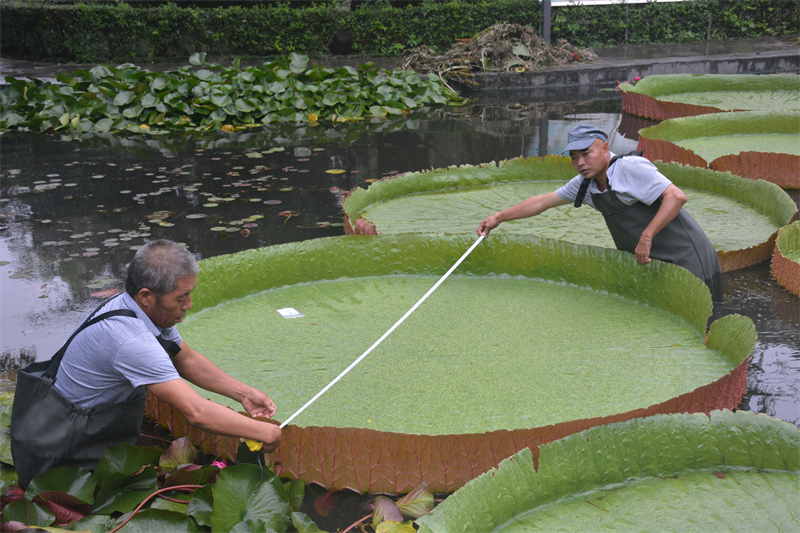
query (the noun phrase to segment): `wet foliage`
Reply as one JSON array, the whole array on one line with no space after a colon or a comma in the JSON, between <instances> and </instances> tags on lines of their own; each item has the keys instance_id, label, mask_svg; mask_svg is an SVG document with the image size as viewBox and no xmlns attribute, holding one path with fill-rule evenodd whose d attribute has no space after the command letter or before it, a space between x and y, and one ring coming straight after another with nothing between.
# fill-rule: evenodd
<instances>
[{"instance_id":1,"label":"wet foliage","mask_svg":"<svg viewBox=\"0 0 800 533\"><path fill-rule=\"evenodd\" d=\"M462 105L467 101L448 90L436 76L419 77L414 71L383 72L372 63L336 69L324 68L315 64L308 68L308 56L293 53L286 59L269 62L260 67L241 68L238 60L229 67L205 62L205 52L190 57L190 64L175 71L153 72L128 63L117 67L101 66L58 76L56 84L36 79L26 80L6 78L10 85L0 92L0 130L59 132L142 132L235 130L283 121L316 124L318 120L354 121L393 115L405 115L418 107L429 106Z\"/></svg>"},{"instance_id":2,"label":"wet foliage","mask_svg":"<svg viewBox=\"0 0 800 533\"><path fill-rule=\"evenodd\" d=\"M174 440L166 451L157 447L137 446L122 443L107 450L93 473L77 467L57 467L35 477L25 491L12 483L16 481L13 469L3 465L1 474L4 490L0 499L0 531L18 531L28 527L45 528L49 531L81 530L94 533L137 532L267 532L282 533L288 531L307 533L321 532L312 518L301 510L306 493L306 484L298 480L283 480L262 466L264 456L248 455L242 450L240 464L228 466L224 460L203 464L195 447L185 438ZM371 518L375 531L415 531L411 524L402 520L419 518L433 509L433 496L424 483L396 503L383 495L375 499L375 510L361 520ZM327 516L341 497L340 492L313 499L326 504L328 510L321 516Z\"/></svg>"}]
</instances>

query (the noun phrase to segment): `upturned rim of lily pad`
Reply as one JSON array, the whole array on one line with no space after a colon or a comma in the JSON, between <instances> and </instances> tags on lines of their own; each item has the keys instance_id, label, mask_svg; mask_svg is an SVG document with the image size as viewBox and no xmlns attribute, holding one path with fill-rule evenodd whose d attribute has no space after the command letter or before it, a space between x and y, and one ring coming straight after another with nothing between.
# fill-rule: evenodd
<instances>
[{"instance_id":1,"label":"upturned rim of lily pad","mask_svg":"<svg viewBox=\"0 0 800 533\"><path fill-rule=\"evenodd\" d=\"M644 151L648 158L736 174L753 180L762 179L788 189L800 189L800 156L786 153L751 151L727 154L708 161L690 149L679 146L678 142L697 138L718 137L730 137L733 141L738 134L782 134L800 136L800 112L774 112L742 111L671 119L639 131L639 149Z\"/></svg>"},{"instance_id":2,"label":"upturned rim of lily pad","mask_svg":"<svg viewBox=\"0 0 800 533\"><path fill-rule=\"evenodd\" d=\"M660 413L679 412L698 412L737 407L745 391L747 363L755 345L756 333L751 319L738 315L729 315L712 323L704 344L727 358L735 368L722 378L664 402L609 416L572 421L528 429L457 435L412 435L356 428L286 426L279 448L268 456L280 476L300 479L332 489L349 489L359 492L407 493L424 481L433 492L451 492L526 446L538 451L538 445L596 425ZM471 236L402 235L369 237L339 236L273 246L202 260L192 312L274 288L315 281L370 276L423 273L440 277L474 241ZM679 266L659 262L646 269L640 269L630 254L609 249L584 246L530 236L496 235L475 249L459 268L461 274L522 276L587 287L630 298L680 316L702 336L712 309L710 293L704 283ZM212 435L191 427L182 416L150 395L146 412L160 424L167 425L175 437L186 436L205 453L235 459L239 439ZM247 273L231 277L230 272Z\"/></svg>"},{"instance_id":3,"label":"upturned rim of lily pad","mask_svg":"<svg viewBox=\"0 0 800 533\"><path fill-rule=\"evenodd\" d=\"M800 221L797 221L784 227L779 230L771 266L771 272L780 285L796 296L800 296L800 263L791 258L800 255Z\"/></svg>"},{"instance_id":4,"label":"upturned rim of lily pad","mask_svg":"<svg viewBox=\"0 0 800 533\"><path fill-rule=\"evenodd\" d=\"M466 165L405 174L380 180L365 189L356 186L342 202L345 222L345 233L351 235L376 235L382 233L382 229L360 215L371 206L407 195L431 193L514 182L560 180L566 181L574 177L575 172L568 157L549 155L544 157L524 157L472 166ZM792 198L777 185L760 180L756 181L727 173L673 163L655 162L656 167L678 187L691 188L732 199L768 216L775 224L777 230L763 242L743 249L717 251L723 273L757 264L771 258L778 229L788 223L798 210Z\"/></svg>"},{"instance_id":5,"label":"upturned rim of lily pad","mask_svg":"<svg viewBox=\"0 0 800 533\"><path fill-rule=\"evenodd\" d=\"M800 89L800 76L785 73L757 75L753 74L731 75L699 74L679 74L646 76L634 86L627 82L620 83L618 87L622 94L622 107L624 112L634 115L660 120L665 120L680 117L718 113L728 111L711 106L698 105L661 100L659 97L683 93L690 93L720 91L796 91Z\"/></svg>"},{"instance_id":6,"label":"upturned rim of lily pad","mask_svg":"<svg viewBox=\"0 0 800 533\"><path fill-rule=\"evenodd\" d=\"M789 423L765 415L744 411L715 410L707 414L680 414L660 415L596 427L541 446L537 460L529 449L524 449L454 493L429 514L416 520L420 533L479 533L490 531L535 508L555 506L578 495L586 495L598 490L617 490L649 479L656 481L692 473L714 471L717 477L724 478L726 472L758 472L762 477L774 473L787 473L800 476L800 431ZM682 516L690 510L671 506L664 500L663 515ZM632 443L643 442L647 453L632 453ZM598 510L586 504L587 513Z\"/></svg>"}]
</instances>

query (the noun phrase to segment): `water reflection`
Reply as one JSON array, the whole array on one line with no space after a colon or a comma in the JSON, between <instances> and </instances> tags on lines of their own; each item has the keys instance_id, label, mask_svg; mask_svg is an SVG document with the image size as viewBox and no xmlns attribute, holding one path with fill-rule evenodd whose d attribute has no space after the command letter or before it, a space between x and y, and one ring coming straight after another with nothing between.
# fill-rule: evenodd
<instances>
[{"instance_id":1,"label":"water reflection","mask_svg":"<svg viewBox=\"0 0 800 533\"><path fill-rule=\"evenodd\" d=\"M2 300L2 350L0 357L0 387L13 383L13 370L33 360L49 358L99 298L121 289L126 267L136 248L148 239L164 237L186 243L199 259L263 246L342 234L341 192L396 173L465 164L477 164L521 156L559 154L568 130L577 122L593 122L612 131L612 150L619 153L635 149L637 129L651 125L620 114L620 100L611 97L581 104L531 102L516 94L506 100L455 110L431 110L399 120L305 127L282 125L230 134L137 137L121 138L110 135L53 136L9 133L0 138L0 285ZM800 424L800 341L797 298L787 293L771 279L767 263L725 276L727 303L724 310L751 316L759 333L759 343L750 365L748 388L742 407Z\"/></svg>"}]
</instances>

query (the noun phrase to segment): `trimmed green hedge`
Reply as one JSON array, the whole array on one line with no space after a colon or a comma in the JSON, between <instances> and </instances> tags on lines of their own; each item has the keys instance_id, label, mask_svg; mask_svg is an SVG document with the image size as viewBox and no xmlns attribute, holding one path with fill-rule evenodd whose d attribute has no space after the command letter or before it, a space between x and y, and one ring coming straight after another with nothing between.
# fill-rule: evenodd
<instances>
[{"instance_id":1,"label":"trimmed green hedge","mask_svg":"<svg viewBox=\"0 0 800 533\"><path fill-rule=\"evenodd\" d=\"M797 34L800 24L800 0L687 0L682 2L649 3L643 4L565 7L552 9L552 35L556 38L562 38L579 47L596 46L660 44L748 38Z\"/></svg>"},{"instance_id":2,"label":"trimmed green hedge","mask_svg":"<svg viewBox=\"0 0 800 533\"><path fill-rule=\"evenodd\" d=\"M353 53L362 56L400 56L405 46L414 47L423 44L442 50L448 49L454 38L467 38L498 21L538 26L542 13L537 0L493 0L476 3L428 3L415 7L396 9L384 4L351 12L328 5L313 5L299 10L289 6L217 7L213 8L179 7L175 4L152 7L132 7L127 4L104 4L47 5L17 2L0 5L0 46L5 57L82 62L175 60L188 58L193 52L206 52L210 58L265 58L295 51L317 56L326 54L333 34L344 29L352 34Z\"/></svg>"},{"instance_id":3,"label":"trimmed green hedge","mask_svg":"<svg viewBox=\"0 0 800 533\"><path fill-rule=\"evenodd\" d=\"M419 5L396 9L383 2L351 12L334 4L313 4L301 9L288 4L220 7L180 7L173 3L135 7L125 3L107 4L81 3L60 5L18 0L0 3L0 47L4 56L45 61L69 61L78 62L184 60L196 52L206 52L210 58L267 58L295 51L315 56L326 55L333 35L338 31L350 31L355 56L400 56L403 49L424 45L445 52L456 38L467 38L494 24L501 22L523 24L538 28L543 15L539 0L427 1ZM692 0L686 2L553 8L552 38L564 38L577 46L684 42L711 39L747 38L768 35L787 35L799 30L798 0Z\"/></svg>"}]
</instances>

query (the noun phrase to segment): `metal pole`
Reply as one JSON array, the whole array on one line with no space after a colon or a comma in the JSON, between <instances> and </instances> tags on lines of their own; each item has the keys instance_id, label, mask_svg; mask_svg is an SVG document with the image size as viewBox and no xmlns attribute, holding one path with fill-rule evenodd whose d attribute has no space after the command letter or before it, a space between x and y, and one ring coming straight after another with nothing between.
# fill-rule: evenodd
<instances>
[{"instance_id":1,"label":"metal pole","mask_svg":"<svg viewBox=\"0 0 800 533\"><path fill-rule=\"evenodd\" d=\"M546 42L550 43L551 39L551 0L542 0L543 14L543 22L542 37Z\"/></svg>"}]
</instances>

